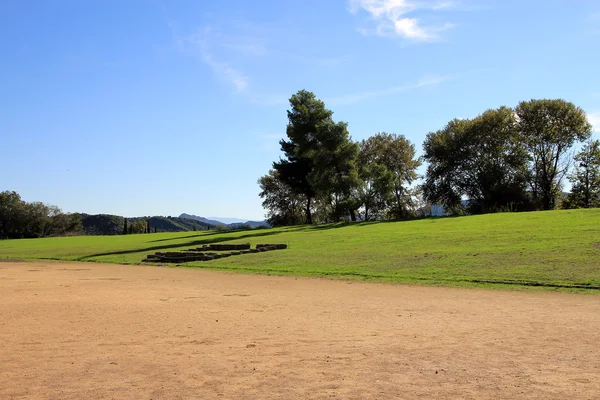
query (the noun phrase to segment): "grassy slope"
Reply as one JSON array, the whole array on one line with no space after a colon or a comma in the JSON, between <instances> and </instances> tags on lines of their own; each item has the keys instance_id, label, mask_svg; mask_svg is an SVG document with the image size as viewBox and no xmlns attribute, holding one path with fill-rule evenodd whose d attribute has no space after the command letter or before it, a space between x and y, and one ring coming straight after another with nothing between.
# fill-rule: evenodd
<instances>
[{"instance_id":1,"label":"grassy slope","mask_svg":"<svg viewBox=\"0 0 600 400\"><path fill-rule=\"evenodd\" d=\"M600 209L509 214L497 214L400 222L364 223L352 225L331 225L315 227L297 227L227 233L207 232L169 233L123 236L50 238L0 241L0 258L54 258L66 260L137 263L151 252L184 249L210 243L229 241L244 243L289 243L289 250L246 255L206 262L189 263L194 266L264 273L339 277L401 282L417 282L459 284L473 280L516 280L555 283L600 285Z\"/></svg>"}]
</instances>

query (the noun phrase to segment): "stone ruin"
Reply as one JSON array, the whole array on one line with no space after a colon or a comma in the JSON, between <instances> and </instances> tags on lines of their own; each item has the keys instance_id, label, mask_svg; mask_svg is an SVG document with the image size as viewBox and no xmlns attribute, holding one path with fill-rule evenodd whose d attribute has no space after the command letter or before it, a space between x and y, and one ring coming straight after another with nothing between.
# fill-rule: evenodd
<instances>
[{"instance_id":1,"label":"stone ruin","mask_svg":"<svg viewBox=\"0 0 600 400\"><path fill-rule=\"evenodd\" d=\"M249 244L211 244L200 247L191 249L186 251L168 252L158 252L148 255L146 259L142 260L143 262L162 263L180 263L198 261L208 261L232 256L276 250L287 249L287 244L257 244L253 250Z\"/></svg>"}]
</instances>

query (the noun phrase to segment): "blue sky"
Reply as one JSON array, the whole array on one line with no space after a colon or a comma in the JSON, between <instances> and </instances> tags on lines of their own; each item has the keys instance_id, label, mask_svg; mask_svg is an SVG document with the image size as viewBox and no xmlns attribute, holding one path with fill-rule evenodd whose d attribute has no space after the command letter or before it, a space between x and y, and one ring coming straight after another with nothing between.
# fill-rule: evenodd
<instances>
[{"instance_id":1,"label":"blue sky","mask_svg":"<svg viewBox=\"0 0 600 400\"><path fill-rule=\"evenodd\" d=\"M0 141L2 148L0 190L16 190L28 201L41 200L72 212L111 213L129 216L196 214L263 219L257 181L280 155L277 142L285 135L287 99L300 88L312 91L335 112L334 118L348 122L353 139L360 140L380 131L404 134L420 149L426 133L437 130L454 117L473 117L487 109L534 98L564 98L585 109L596 130L600 130L600 4L597 0L463 1L396 0L214 1L55 0L47 1L0 0L0 88Z\"/></svg>"}]
</instances>

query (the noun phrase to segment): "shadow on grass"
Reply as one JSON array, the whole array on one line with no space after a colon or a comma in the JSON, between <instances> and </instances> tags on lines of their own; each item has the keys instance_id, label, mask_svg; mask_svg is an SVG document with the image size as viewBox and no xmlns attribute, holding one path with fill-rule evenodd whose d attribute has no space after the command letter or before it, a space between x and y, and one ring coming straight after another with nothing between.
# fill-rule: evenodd
<instances>
[{"instance_id":1,"label":"shadow on grass","mask_svg":"<svg viewBox=\"0 0 600 400\"><path fill-rule=\"evenodd\" d=\"M407 219L378 220L372 221L341 222L316 225L306 225L283 227L281 228L287 228L284 232L311 231L317 231L349 227L362 227L383 224L422 221L427 221L434 222L438 220L451 219L466 217L472 215L450 215L446 216L433 216L417 218Z\"/></svg>"},{"instance_id":2,"label":"shadow on grass","mask_svg":"<svg viewBox=\"0 0 600 400\"><path fill-rule=\"evenodd\" d=\"M212 238L202 240L198 240L174 244L153 246L149 247L130 250L126 250L93 254L81 257L76 260L80 261L84 261L91 258L105 256L129 254L143 252L148 252L164 250L175 248L188 247L192 247L201 245L239 240L248 238L269 236L278 234L282 232L261 232L259 233L249 234L232 237L224 237L212 239ZM195 235L198 236L209 236L207 235ZM189 238L190 236L184 237L182 238Z\"/></svg>"},{"instance_id":3,"label":"shadow on grass","mask_svg":"<svg viewBox=\"0 0 600 400\"><path fill-rule=\"evenodd\" d=\"M161 242L174 240L194 238L195 237L205 237L217 235L224 235L244 232L248 232L248 230L234 230L226 231L208 230L206 231L201 231L206 233L200 233L191 235L183 236L179 236L170 238L158 239L149 241L148 243ZM269 228L264 228L260 231L267 229L271 229ZM256 231L255 229L250 231Z\"/></svg>"},{"instance_id":4,"label":"shadow on grass","mask_svg":"<svg viewBox=\"0 0 600 400\"><path fill-rule=\"evenodd\" d=\"M158 239L149 241L149 243L160 242L175 240L183 239L187 239L197 237L204 237L217 235L221 235L231 233L240 232L238 231L230 231L232 232L222 231L222 232L211 230L213 231L202 231L207 233L200 233L191 235L183 236L172 237L170 238Z\"/></svg>"}]
</instances>

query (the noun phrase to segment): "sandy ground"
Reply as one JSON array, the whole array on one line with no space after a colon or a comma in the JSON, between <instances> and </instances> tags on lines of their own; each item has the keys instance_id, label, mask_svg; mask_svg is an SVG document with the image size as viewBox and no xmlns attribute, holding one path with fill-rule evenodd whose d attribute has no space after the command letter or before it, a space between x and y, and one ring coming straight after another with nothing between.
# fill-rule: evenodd
<instances>
[{"instance_id":1,"label":"sandy ground","mask_svg":"<svg viewBox=\"0 0 600 400\"><path fill-rule=\"evenodd\" d=\"M0 399L301 399L316 398L367 399L472 399L495 398L560 399L600 399L600 296L541 292L505 292L489 290L413 287L297 278L249 276L190 269L92 264L30 263L0 262Z\"/></svg>"}]
</instances>

